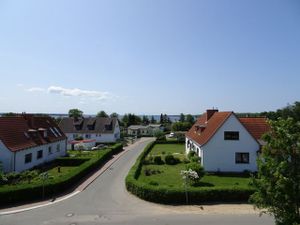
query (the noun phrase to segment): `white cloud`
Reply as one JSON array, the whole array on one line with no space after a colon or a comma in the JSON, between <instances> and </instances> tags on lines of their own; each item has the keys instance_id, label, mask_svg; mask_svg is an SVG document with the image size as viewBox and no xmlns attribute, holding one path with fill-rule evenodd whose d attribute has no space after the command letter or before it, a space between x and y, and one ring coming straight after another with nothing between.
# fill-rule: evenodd
<instances>
[{"instance_id":1,"label":"white cloud","mask_svg":"<svg viewBox=\"0 0 300 225\"><path fill-rule=\"evenodd\" d=\"M92 99L100 100L104 100L108 99L113 98L113 94L112 96L109 92L104 92L89 90L84 90L76 88L70 89L57 86L51 86L47 89L48 91L48 93L55 94L59 94L63 96L85 97L94 98Z\"/></svg>"},{"instance_id":2,"label":"white cloud","mask_svg":"<svg viewBox=\"0 0 300 225\"><path fill-rule=\"evenodd\" d=\"M26 91L33 92L42 92L46 90L44 88L36 87L31 87L33 88L26 89Z\"/></svg>"},{"instance_id":3,"label":"white cloud","mask_svg":"<svg viewBox=\"0 0 300 225\"><path fill-rule=\"evenodd\" d=\"M24 87L24 84L20 83L19 84L18 82L17 87Z\"/></svg>"}]
</instances>

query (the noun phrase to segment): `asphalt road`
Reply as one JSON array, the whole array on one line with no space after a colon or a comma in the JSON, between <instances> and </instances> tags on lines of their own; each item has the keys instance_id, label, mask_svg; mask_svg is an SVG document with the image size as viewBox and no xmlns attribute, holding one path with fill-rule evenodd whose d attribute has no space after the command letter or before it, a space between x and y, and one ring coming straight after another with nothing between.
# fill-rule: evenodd
<instances>
[{"instance_id":1,"label":"asphalt road","mask_svg":"<svg viewBox=\"0 0 300 225\"><path fill-rule=\"evenodd\" d=\"M71 198L52 205L39 208L32 210L14 214L0 216L0 225L74 225L93 225L97 224L132 225L165 225L169 224L180 225L186 225L193 224L198 225L202 224L209 225L230 225L234 224L253 225L260 224L269 225L274 224L273 219L267 216L260 217L254 213L240 215L238 214L205 214L201 213L201 209L197 212L192 213L179 207L167 206L155 204L143 201L128 193L125 188L124 180L130 168L133 164L139 154L151 139L145 138L134 145L136 146L126 153L90 185L87 189Z\"/></svg>"}]
</instances>

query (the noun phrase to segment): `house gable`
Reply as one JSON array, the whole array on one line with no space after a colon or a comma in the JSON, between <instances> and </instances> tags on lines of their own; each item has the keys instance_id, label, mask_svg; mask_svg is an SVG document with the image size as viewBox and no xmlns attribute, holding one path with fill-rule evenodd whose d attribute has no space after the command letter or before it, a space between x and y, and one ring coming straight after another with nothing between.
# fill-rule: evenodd
<instances>
[{"instance_id":1,"label":"house gable","mask_svg":"<svg viewBox=\"0 0 300 225\"><path fill-rule=\"evenodd\" d=\"M207 171L216 171L237 172L241 172L245 170L256 171L257 169L256 162L257 152L260 147L258 142L240 122L238 118L232 113L230 116L215 133L207 143L203 146L201 148L203 152L203 165ZM249 163L245 164L236 163L236 153L249 153ZM238 140L224 140L225 132L238 132Z\"/></svg>"}]
</instances>

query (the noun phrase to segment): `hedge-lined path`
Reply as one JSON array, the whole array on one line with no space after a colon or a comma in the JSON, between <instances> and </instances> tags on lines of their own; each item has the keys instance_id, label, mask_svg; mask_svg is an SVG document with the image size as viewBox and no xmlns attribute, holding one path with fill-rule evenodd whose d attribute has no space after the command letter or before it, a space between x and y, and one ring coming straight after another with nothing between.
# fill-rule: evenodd
<instances>
[{"instance_id":1,"label":"hedge-lined path","mask_svg":"<svg viewBox=\"0 0 300 225\"><path fill-rule=\"evenodd\" d=\"M25 225L37 224L50 225L55 224L60 225L101 224L184 224L237 224L247 224L251 225L260 224L273 224L273 220L270 217L264 216L260 218L250 205L221 205L203 206L203 210L198 206L168 206L145 202L130 194L126 190L124 180L130 168L133 164L146 145L154 139L151 138L143 138L132 145L111 165L107 166L106 170L91 183L84 191L80 192L71 198L46 206L14 214L0 216L0 224L11 225L16 225L20 224Z\"/></svg>"}]
</instances>

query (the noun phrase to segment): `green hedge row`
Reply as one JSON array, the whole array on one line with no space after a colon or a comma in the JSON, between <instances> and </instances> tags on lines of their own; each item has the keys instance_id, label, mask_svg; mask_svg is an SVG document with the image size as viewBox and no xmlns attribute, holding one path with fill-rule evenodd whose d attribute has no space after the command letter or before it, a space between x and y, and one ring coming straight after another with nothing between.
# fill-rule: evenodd
<instances>
[{"instance_id":1,"label":"green hedge row","mask_svg":"<svg viewBox=\"0 0 300 225\"><path fill-rule=\"evenodd\" d=\"M112 157L112 155L122 151L123 147L122 144L117 144L106 150L101 150L99 157L95 157L82 163L82 164L78 166L68 174L62 177L56 177L52 179L51 178L45 182L44 189L45 197L53 197L58 194L60 194L70 189L84 177L100 167ZM38 182L34 182L25 184L17 185L6 185L0 188L0 205L5 205L18 202L27 201L37 200L42 198L43 190L43 186L42 181ZM68 159L57 159L60 161L68 162ZM70 161L75 159L70 159Z\"/></svg>"},{"instance_id":2,"label":"green hedge row","mask_svg":"<svg viewBox=\"0 0 300 225\"><path fill-rule=\"evenodd\" d=\"M151 150L155 144L161 142L152 142L146 147L139 157L134 165L129 172L126 178L126 187L128 191L142 199L153 202L167 204L186 204L186 197L185 190L182 188L169 187L169 188L151 185L138 180L143 165L143 161L147 155ZM199 188L189 187L188 190L188 204L201 204L207 202L243 202L248 201L250 195L254 193L254 190L250 188L246 188L236 187L232 188L216 187L203 187Z\"/></svg>"},{"instance_id":3,"label":"green hedge row","mask_svg":"<svg viewBox=\"0 0 300 225\"><path fill-rule=\"evenodd\" d=\"M171 140L167 141L157 141L154 143L159 144L184 144L185 142L185 141Z\"/></svg>"}]
</instances>

